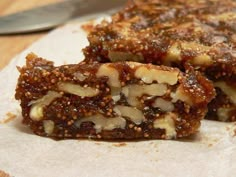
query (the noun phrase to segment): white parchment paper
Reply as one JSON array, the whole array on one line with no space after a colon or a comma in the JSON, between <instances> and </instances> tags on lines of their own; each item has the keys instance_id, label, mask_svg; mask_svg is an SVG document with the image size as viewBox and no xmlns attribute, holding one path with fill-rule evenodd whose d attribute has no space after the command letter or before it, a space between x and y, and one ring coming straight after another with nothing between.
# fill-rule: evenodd
<instances>
[{"instance_id":1,"label":"white parchment paper","mask_svg":"<svg viewBox=\"0 0 236 177\"><path fill-rule=\"evenodd\" d=\"M208 121L203 120L200 131L197 135L183 140L173 141L154 140L150 141L124 142L109 142L86 140L69 140L57 141L32 134L28 128L21 124L21 113L19 104L14 98L14 92L18 75L16 67L24 65L26 53L33 52L42 57L54 61L56 65L72 63L77 63L83 59L81 49L87 45L86 34L80 27L80 23L75 23L60 28L50 33L13 59L9 65L0 72L0 121L4 121L7 118L6 113L16 114L16 118L9 122L0 124L0 170L4 171L15 177L127 177L213 177L236 177L236 138L235 133L236 127L236 123L224 123Z\"/></svg>"}]
</instances>

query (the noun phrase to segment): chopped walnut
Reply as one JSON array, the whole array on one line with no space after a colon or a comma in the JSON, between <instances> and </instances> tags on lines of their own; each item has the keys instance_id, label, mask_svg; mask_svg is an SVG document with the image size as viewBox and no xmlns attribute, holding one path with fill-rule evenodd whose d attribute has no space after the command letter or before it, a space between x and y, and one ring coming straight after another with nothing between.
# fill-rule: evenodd
<instances>
[{"instance_id":1,"label":"chopped walnut","mask_svg":"<svg viewBox=\"0 0 236 177\"><path fill-rule=\"evenodd\" d=\"M132 107L126 106L116 105L118 106L115 106L114 110L119 116L126 117L136 124L137 125L141 124L145 119L145 118L141 110Z\"/></svg>"},{"instance_id":2,"label":"chopped walnut","mask_svg":"<svg viewBox=\"0 0 236 177\"><path fill-rule=\"evenodd\" d=\"M171 139L176 137L176 133L174 120L177 116L176 114L172 113L168 113L166 114L165 114L163 118L157 119L154 121L154 128L159 129L165 129L166 133L166 139Z\"/></svg>"},{"instance_id":3,"label":"chopped walnut","mask_svg":"<svg viewBox=\"0 0 236 177\"><path fill-rule=\"evenodd\" d=\"M156 98L155 101L152 106L156 108L160 108L161 110L166 112L170 112L174 110L174 104L172 102L165 100L162 98Z\"/></svg>"},{"instance_id":4,"label":"chopped walnut","mask_svg":"<svg viewBox=\"0 0 236 177\"><path fill-rule=\"evenodd\" d=\"M58 84L58 88L61 92L62 91L76 95L82 97L93 97L99 94L99 90L95 88L89 87L83 87L79 85L70 83L63 82L59 82Z\"/></svg>"},{"instance_id":5,"label":"chopped walnut","mask_svg":"<svg viewBox=\"0 0 236 177\"><path fill-rule=\"evenodd\" d=\"M57 98L61 97L62 95L57 92L53 91L49 91L46 95L39 99L35 101L30 102L29 105L32 105L30 110L30 114L29 114L31 119L35 121L39 121L43 119L43 110L44 106L46 106L50 104L51 104L52 101Z\"/></svg>"},{"instance_id":6,"label":"chopped walnut","mask_svg":"<svg viewBox=\"0 0 236 177\"><path fill-rule=\"evenodd\" d=\"M137 85L136 84L132 85L126 86L122 88L122 93L126 96L128 103L132 106L140 107L140 101L138 101L138 97L140 97L144 95L145 94L152 96L163 96L167 91L167 86L164 84L160 84L142 85Z\"/></svg>"},{"instance_id":7,"label":"chopped walnut","mask_svg":"<svg viewBox=\"0 0 236 177\"><path fill-rule=\"evenodd\" d=\"M166 83L172 85L176 84L178 80L179 71L174 71L176 70L170 71L159 70L153 69L149 69L146 67L140 67L136 70L135 75L138 79L139 78L146 83L152 83L153 81L157 81L159 83Z\"/></svg>"},{"instance_id":8,"label":"chopped walnut","mask_svg":"<svg viewBox=\"0 0 236 177\"><path fill-rule=\"evenodd\" d=\"M54 123L53 121L49 120L44 120L43 123L43 125L45 133L49 135L53 133L55 124Z\"/></svg>"},{"instance_id":9,"label":"chopped walnut","mask_svg":"<svg viewBox=\"0 0 236 177\"><path fill-rule=\"evenodd\" d=\"M120 87L121 85L119 78L119 73L116 69L109 66L109 64L105 64L101 66L100 67L97 72L96 75L97 77L101 77L105 76L108 77L108 85L112 87Z\"/></svg>"}]
</instances>

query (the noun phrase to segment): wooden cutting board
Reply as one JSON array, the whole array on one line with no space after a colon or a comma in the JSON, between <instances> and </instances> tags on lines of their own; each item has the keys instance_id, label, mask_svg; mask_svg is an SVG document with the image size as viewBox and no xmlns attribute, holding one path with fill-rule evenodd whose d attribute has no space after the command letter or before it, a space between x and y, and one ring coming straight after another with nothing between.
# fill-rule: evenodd
<instances>
[{"instance_id":1,"label":"wooden cutting board","mask_svg":"<svg viewBox=\"0 0 236 177\"><path fill-rule=\"evenodd\" d=\"M35 41L43 36L48 32L42 32L38 33L27 34L15 35L0 35L0 70L9 63L10 60L16 55L26 48ZM28 9L33 7L45 5L47 4L62 1L60 0L45 0L41 1L35 0L1 0L0 3L0 15L5 15L16 12Z\"/></svg>"}]
</instances>

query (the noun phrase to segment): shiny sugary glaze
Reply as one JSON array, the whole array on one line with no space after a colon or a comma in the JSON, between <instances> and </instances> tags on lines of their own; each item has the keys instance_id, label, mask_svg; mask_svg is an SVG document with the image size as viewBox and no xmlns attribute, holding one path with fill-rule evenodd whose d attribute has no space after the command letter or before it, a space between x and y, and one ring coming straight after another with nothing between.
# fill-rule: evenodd
<instances>
[{"instance_id":1,"label":"shiny sugary glaze","mask_svg":"<svg viewBox=\"0 0 236 177\"><path fill-rule=\"evenodd\" d=\"M190 70L185 74L178 70L170 67L149 65L132 62L123 62L103 64L97 63L90 64L82 63L75 65L66 65L58 67L54 67L52 62L47 61L30 54L27 58L26 66L19 68L20 73L15 96L21 103L23 119L23 123L29 126L38 135L54 137L59 139L68 138L132 139L143 138L170 139L188 136L196 132L200 124L200 120L203 119L207 110L207 104L211 101L215 94L212 83L200 75Z\"/></svg>"},{"instance_id":2,"label":"shiny sugary glaze","mask_svg":"<svg viewBox=\"0 0 236 177\"><path fill-rule=\"evenodd\" d=\"M162 64L170 66L176 66L182 70L185 70L185 63L193 64L194 68L204 73L210 79L214 82L225 81L234 91L236 95L236 1L230 0L134 0L129 2L125 9L113 15L111 23L104 21L95 27L88 37L90 44L84 51L88 62L95 61L102 62L128 60L136 61L145 63ZM212 119L220 119L217 112L219 108L232 108L226 121L231 121L235 120L236 105L225 92L226 91L222 89L225 101L219 102L214 99L209 108L211 113L207 116ZM222 96L217 97L222 99Z\"/></svg>"}]
</instances>

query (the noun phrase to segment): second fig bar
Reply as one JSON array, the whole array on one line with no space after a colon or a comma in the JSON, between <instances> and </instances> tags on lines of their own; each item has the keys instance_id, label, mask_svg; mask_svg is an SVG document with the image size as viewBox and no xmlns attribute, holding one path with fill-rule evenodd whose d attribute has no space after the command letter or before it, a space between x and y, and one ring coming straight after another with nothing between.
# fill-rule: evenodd
<instances>
[{"instance_id":1,"label":"second fig bar","mask_svg":"<svg viewBox=\"0 0 236 177\"><path fill-rule=\"evenodd\" d=\"M86 57L86 62L90 63L95 61L100 62L132 61L177 67L182 71L186 71L186 66L191 65L205 76L212 81L216 90L217 94L214 100L209 104L206 118L209 119L224 121L236 121L236 1L232 0L134 0L129 2L125 8L112 16L112 21L104 21L96 26L88 36L89 46L84 49L84 53Z\"/></svg>"}]
</instances>

